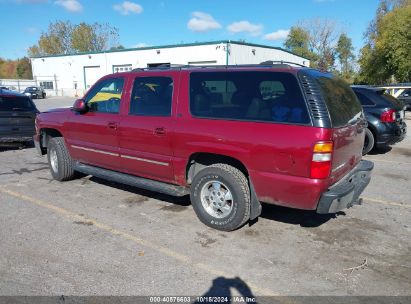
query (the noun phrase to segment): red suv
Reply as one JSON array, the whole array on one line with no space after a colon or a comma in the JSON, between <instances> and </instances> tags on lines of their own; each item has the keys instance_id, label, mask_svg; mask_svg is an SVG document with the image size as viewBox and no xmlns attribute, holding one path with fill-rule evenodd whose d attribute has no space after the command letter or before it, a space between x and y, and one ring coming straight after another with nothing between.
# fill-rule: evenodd
<instances>
[{"instance_id":1,"label":"red suv","mask_svg":"<svg viewBox=\"0 0 411 304\"><path fill-rule=\"evenodd\" d=\"M41 154L47 154L52 176L59 181L71 180L79 172L104 178L142 188L177 196L190 194L193 207L200 220L210 227L227 231L236 229L251 219L258 217L261 211L261 202L308 210L315 210L319 213L334 213L360 202L359 196L369 182L373 163L361 159L366 125L360 103L348 85L330 74L312 69L275 65L137 69L131 72L108 75L99 80L71 109L59 109L39 114L36 121L35 143Z\"/></svg>"}]
</instances>

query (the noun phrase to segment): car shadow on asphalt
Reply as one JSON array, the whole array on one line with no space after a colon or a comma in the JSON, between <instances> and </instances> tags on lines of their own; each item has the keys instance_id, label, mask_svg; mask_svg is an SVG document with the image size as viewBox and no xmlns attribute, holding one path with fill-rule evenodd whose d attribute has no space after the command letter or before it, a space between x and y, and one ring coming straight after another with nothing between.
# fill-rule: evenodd
<instances>
[{"instance_id":1,"label":"car shadow on asphalt","mask_svg":"<svg viewBox=\"0 0 411 304\"><path fill-rule=\"evenodd\" d=\"M188 195L181 197L176 197L144 189L131 186L125 184L121 184L113 181L110 181L93 176L89 178L90 181L107 186L116 188L117 189L133 193L134 194L158 200L163 201L182 206L187 206L191 205L190 199Z\"/></svg>"},{"instance_id":2,"label":"car shadow on asphalt","mask_svg":"<svg viewBox=\"0 0 411 304\"><path fill-rule=\"evenodd\" d=\"M367 155L378 155L385 154L391 151L392 149L392 147L390 146L386 146L388 147L375 148L370 151Z\"/></svg>"},{"instance_id":3,"label":"car shadow on asphalt","mask_svg":"<svg viewBox=\"0 0 411 304\"><path fill-rule=\"evenodd\" d=\"M298 225L302 227L318 227L332 219L334 219L340 216L346 216L345 212L340 211L340 212L333 214L319 214L312 210L302 210L284 207L270 204L262 203L262 212L260 217L271 220L284 223Z\"/></svg>"},{"instance_id":4,"label":"car shadow on asphalt","mask_svg":"<svg viewBox=\"0 0 411 304\"><path fill-rule=\"evenodd\" d=\"M339 212L335 214L318 214L314 211L301 210L284 207L263 203L262 204L262 212L260 217L274 221L297 225L304 227L318 227L332 219L334 219L340 216L345 216L345 212ZM181 197L176 197L151 191L110 181L95 177L90 177L89 180L93 182L125 191L138 195L174 204L178 206L185 207L191 206L190 198L188 195ZM251 221L251 225L255 224Z\"/></svg>"}]
</instances>

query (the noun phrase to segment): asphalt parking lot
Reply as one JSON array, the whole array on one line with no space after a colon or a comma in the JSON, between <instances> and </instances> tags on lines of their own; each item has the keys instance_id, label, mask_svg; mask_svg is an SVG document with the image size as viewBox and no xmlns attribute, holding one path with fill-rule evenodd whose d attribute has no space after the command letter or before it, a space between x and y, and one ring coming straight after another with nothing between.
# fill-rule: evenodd
<instances>
[{"instance_id":1,"label":"asphalt parking lot","mask_svg":"<svg viewBox=\"0 0 411 304\"><path fill-rule=\"evenodd\" d=\"M220 293L263 295L411 295L411 134L407 139L390 149L364 157L376 163L371 183L363 194L364 204L339 213L335 216L319 216L314 213L266 205L258 222L228 234L205 227L197 218L187 198L174 198L89 177L62 183L53 180L48 169L46 158L38 156L34 148L0 150L0 295L207 295ZM74 98L50 98L36 102L40 110L71 104ZM407 112L407 124L411 127L411 112Z\"/></svg>"}]
</instances>

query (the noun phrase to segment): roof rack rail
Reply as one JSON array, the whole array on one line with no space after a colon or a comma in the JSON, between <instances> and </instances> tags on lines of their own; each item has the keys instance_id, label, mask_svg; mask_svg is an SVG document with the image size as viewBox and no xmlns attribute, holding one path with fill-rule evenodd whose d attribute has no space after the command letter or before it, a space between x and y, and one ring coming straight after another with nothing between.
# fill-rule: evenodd
<instances>
[{"instance_id":1,"label":"roof rack rail","mask_svg":"<svg viewBox=\"0 0 411 304\"><path fill-rule=\"evenodd\" d=\"M153 67L140 68L136 68L131 71L135 72L142 71L159 70L180 69L192 67L196 67L195 66L182 64L160 64L160 65Z\"/></svg>"},{"instance_id":2,"label":"roof rack rail","mask_svg":"<svg viewBox=\"0 0 411 304\"><path fill-rule=\"evenodd\" d=\"M154 67L140 68L136 68L131 71L135 72L144 71L168 70L196 69L201 69L212 68L216 69L237 68L244 68L251 67L268 68L277 67L286 68L290 68L294 65L303 67L307 67L306 66L296 63L284 61L278 61L279 63L278 65L275 61L266 61L259 64L251 64L229 65L195 65L165 64Z\"/></svg>"},{"instance_id":3,"label":"roof rack rail","mask_svg":"<svg viewBox=\"0 0 411 304\"><path fill-rule=\"evenodd\" d=\"M297 63L288 61L278 61L268 60L270 61L265 61L260 63L260 65L288 65L286 66L294 65L302 67L308 67L302 64Z\"/></svg>"}]
</instances>

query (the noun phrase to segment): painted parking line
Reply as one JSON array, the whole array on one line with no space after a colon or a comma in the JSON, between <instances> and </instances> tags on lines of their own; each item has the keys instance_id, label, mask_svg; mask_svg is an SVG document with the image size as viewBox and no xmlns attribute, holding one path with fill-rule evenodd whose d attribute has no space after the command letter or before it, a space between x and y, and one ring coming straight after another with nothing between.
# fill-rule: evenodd
<instances>
[{"instance_id":1,"label":"painted parking line","mask_svg":"<svg viewBox=\"0 0 411 304\"><path fill-rule=\"evenodd\" d=\"M386 201L386 200L377 199L366 197L362 197L363 200L378 203L385 204L389 205L402 207L405 208L411 208L411 205L399 202Z\"/></svg>"},{"instance_id":2,"label":"painted parking line","mask_svg":"<svg viewBox=\"0 0 411 304\"><path fill-rule=\"evenodd\" d=\"M189 256L182 254L164 246L162 246L110 226L101 222L88 218L89 217L79 215L74 212L54 205L44 201L10 190L0 185L0 193L6 194L21 200L41 207L49 210L72 221L86 221L93 224L96 227L106 232L130 241L136 244L150 248L167 256L175 259L184 264L189 265L215 276L233 277L237 275L218 270L206 264L194 262ZM260 287L256 284L247 282L248 285L253 291L265 296L278 296L281 295L268 289ZM283 302L288 302L285 298Z\"/></svg>"}]
</instances>

